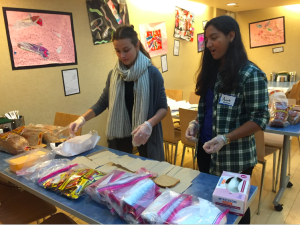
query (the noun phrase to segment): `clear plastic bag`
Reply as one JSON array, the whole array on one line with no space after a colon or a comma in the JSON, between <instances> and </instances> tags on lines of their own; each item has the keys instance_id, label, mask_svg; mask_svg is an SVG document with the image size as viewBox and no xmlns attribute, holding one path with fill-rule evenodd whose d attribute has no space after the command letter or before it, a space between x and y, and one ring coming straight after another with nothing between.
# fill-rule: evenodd
<instances>
[{"instance_id":1,"label":"clear plastic bag","mask_svg":"<svg viewBox=\"0 0 300 225\"><path fill-rule=\"evenodd\" d=\"M291 110L289 110L288 113L288 117L287 121L292 125L294 125L298 123L299 123L300 117L300 112Z\"/></svg>"},{"instance_id":2,"label":"clear plastic bag","mask_svg":"<svg viewBox=\"0 0 300 225\"><path fill-rule=\"evenodd\" d=\"M94 169L88 168L85 166L80 164L64 172L57 174L54 176L40 183L44 188L54 191L56 191L65 196L74 199L76 199L83 194L83 190L88 186L98 180L106 174L104 174Z\"/></svg>"},{"instance_id":3,"label":"clear plastic bag","mask_svg":"<svg viewBox=\"0 0 300 225\"><path fill-rule=\"evenodd\" d=\"M101 204L105 204L105 205L109 204L106 197L105 196L98 193L97 188L99 186L106 185L108 184L125 178L134 176L134 174L125 172L124 171L114 170L103 177L97 181L86 188L85 191L92 199Z\"/></svg>"},{"instance_id":4,"label":"clear plastic bag","mask_svg":"<svg viewBox=\"0 0 300 225\"><path fill-rule=\"evenodd\" d=\"M153 223L161 224L165 223L170 224L226 224L226 215L230 210L221 210L216 206L212 203L206 200L189 195L185 194L179 194L168 189L157 198L144 211L141 215L144 223L155 224Z\"/></svg>"},{"instance_id":5,"label":"clear plastic bag","mask_svg":"<svg viewBox=\"0 0 300 225\"><path fill-rule=\"evenodd\" d=\"M55 144L50 144L51 147L57 154L68 157L77 155L83 152L90 150L94 148L98 142L100 138L98 135L97 131L90 131L87 135L77 136L68 140L56 147Z\"/></svg>"},{"instance_id":6,"label":"clear plastic bag","mask_svg":"<svg viewBox=\"0 0 300 225\"><path fill-rule=\"evenodd\" d=\"M10 168L10 170L16 173L21 170L24 169L26 169L40 162L48 160L52 158L54 158L55 154L52 154L47 150L40 148L39 149L28 151L25 152L13 157L4 160L9 164Z\"/></svg>"},{"instance_id":7,"label":"clear plastic bag","mask_svg":"<svg viewBox=\"0 0 300 225\"><path fill-rule=\"evenodd\" d=\"M22 153L26 151L29 151L30 149L28 141L23 137L19 135L12 132L6 132L1 134L0 135L0 151L3 151L14 155Z\"/></svg>"},{"instance_id":8,"label":"clear plastic bag","mask_svg":"<svg viewBox=\"0 0 300 225\"><path fill-rule=\"evenodd\" d=\"M273 102L272 107L270 111L270 120L269 122L270 126L275 127L285 127L289 125L289 124L287 121L288 117L288 113L289 109L286 102Z\"/></svg>"},{"instance_id":9,"label":"clear plastic bag","mask_svg":"<svg viewBox=\"0 0 300 225\"><path fill-rule=\"evenodd\" d=\"M27 126L21 126L11 131L22 136L28 141L30 146L34 146L42 144L42 138L45 133L50 132L44 129L38 129Z\"/></svg>"}]
</instances>

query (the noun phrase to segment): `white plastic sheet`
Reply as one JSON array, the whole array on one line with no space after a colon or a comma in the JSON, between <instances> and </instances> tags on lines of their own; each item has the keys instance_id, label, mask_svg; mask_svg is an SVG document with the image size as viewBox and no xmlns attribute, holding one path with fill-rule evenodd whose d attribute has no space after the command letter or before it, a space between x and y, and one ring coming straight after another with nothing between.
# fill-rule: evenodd
<instances>
[{"instance_id":1,"label":"white plastic sheet","mask_svg":"<svg viewBox=\"0 0 300 225\"><path fill-rule=\"evenodd\" d=\"M68 157L77 155L83 152L93 149L96 145L100 138L98 135L97 131L90 131L87 135L77 136L73 138L68 140L57 147L55 147L55 143L51 143L50 145L53 151L60 155Z\"/></svg>"}]
</instances>

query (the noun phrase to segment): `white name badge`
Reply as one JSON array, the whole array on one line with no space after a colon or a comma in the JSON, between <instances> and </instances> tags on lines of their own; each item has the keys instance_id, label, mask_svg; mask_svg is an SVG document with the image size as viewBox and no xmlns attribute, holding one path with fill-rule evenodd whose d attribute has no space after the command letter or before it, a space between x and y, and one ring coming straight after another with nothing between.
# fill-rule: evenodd
<instances>
[{"instance_id":1,"label":"white name badge","mask_svg":"<svg viewBox=\"0 0 300 225\"><path fill-rule=\"evenodd\" d=\"M219 100L219 104L227 105L229 106L233 106L235 102L236 98L237 97L229 95L221 94L221 96Z\"/></svg>"}]
</instances>

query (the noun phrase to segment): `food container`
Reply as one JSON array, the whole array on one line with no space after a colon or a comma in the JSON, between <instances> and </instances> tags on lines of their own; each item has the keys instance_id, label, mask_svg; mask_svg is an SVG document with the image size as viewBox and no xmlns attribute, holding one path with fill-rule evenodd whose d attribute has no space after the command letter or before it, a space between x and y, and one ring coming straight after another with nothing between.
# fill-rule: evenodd
<instances>
[{"instance_id":1,"label":"food container","mask_svg":"<svg viewBox=\"0 0 300 225\"><path fill-rule=\"evenodd\" d=\"M28 168L32 166L40 159L46 156L48 152L47 150L38 149L36 150L28 151L24 153L20 154L8 159L5 159L5 161L9 164L10 168L10 170L14 172L15 173L20 170L26 167Z\"/></svg>"}]
</instances>

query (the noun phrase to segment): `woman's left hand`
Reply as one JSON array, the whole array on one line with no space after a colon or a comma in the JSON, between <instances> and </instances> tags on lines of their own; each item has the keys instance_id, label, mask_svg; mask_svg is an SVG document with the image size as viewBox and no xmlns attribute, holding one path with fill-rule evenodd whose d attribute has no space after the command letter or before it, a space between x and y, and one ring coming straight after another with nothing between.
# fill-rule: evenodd
<instances>
[{"instance_id":1,"label":"woman's left hand","mask_svg":"<svg viewBox=\"0 0 300 225\"><path fill-rule=\"evenodd\" d=\"M203 148L207 154L217 153L225 144L225 142L222 136L223 135L219 135L217 136L211 140L207 142L205 142L204 146L203 144Z\"/></svg>"},{"instance_id":2,"label":"woman's left hand","mask_svg":"<svg viewBox=\"0 0 300 225\"><path fill-rule=\"evenodd\" d=\"M134 135L132 143L134 147L137 147L141 145L142 144L144 145L148 140L152 132L152 128L151 124L147 121L145 121L145 122L136 128L131 134Z\"/></svg>"}]
</instances>

